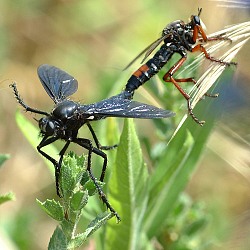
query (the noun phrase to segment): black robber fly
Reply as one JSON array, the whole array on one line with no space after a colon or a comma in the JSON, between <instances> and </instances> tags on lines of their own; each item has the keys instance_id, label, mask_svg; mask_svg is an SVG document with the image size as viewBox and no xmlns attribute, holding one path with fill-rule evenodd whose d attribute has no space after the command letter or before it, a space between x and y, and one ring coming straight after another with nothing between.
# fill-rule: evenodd
<instances>
[{"instance_id":1,"label":"black robber fly","mask_svg":"<svg viewBox=\"0 0 250 250\"><path fill-rule=\"evenodd\" d=\"M203 44L210 41L225 40L231 41L228 37L224 36L207 37L201 25L200 16L202 8L198 10L198 15L192 15L190 22L186 23L180 20L175 21L169 24L163 29L161 37L152 43L137 56L125 69L126 69L136 60L144 54L145 54L142 64L145 60L162 41L164 43L160 48L154 55L154 56L145 63L137 70L132 75L127 82L125 90L130 93L132 97L135 90L140 86L146 82L161 70L175 53L179 54L181 58L176 64L169 69L167 73L163 77L164 82L172 82L187 101L188 111L194 121L203 126L204 121L200 121L193 113L190 101L190 97L182 88L178 83L187 82L192 82L196 85L196 81L193 77L182 79L177 79L172 77L187 59L187 52L194 52L198 51L202 52L207 59L225 66L236 65L236 62L227 62L210 56L204 47ZM217 95L206 94L207 96L216 97Z\"/></svg>"},{"instance_id":2,"label":"black robber fly","mask_svg":"<svg viewBox=\"0 0 250 250\"><path fill-rule=\"evenodd\" d=\"M38 121L39 127L41 131L42 139L40 143L37 147L38 152L51 162L52 162L55 168L55 174L57 195L61 197L59 183L60 169L64 155L71 142L75 143L88 150L87 170L91 179L94 183L102 200L110 211L120 220L120 217L110 204L101 188L98 184L92 172L91 165L91 158L93 153L103 158L103 163L100 181L104 180L107 163L107 155L102 151L111 149L117 146L101 146L97 137L90 123L93 121L104 119L108 117L140 118L144 119L165 118L173 116L173 112L142 103L130 100L130 92L124 91L117 95L107 99L91 104L81 104L68 99L69 96L76 92L78 87L78 83L76 79L62 70L56 67L48 65L41 65L38 69L38 76L43 86L47 93L56 105L50 113L29 107L21 98L18 91L15 83L9 85L13 88L15 97L21 106L27 111L45 116ZM42 148L60 139L66 141L59 154L59 161L56 160L42 150ZM92 135L95 146L90 139L78 137L78 130L86 124Z\"/></svg>"}]
</instances>

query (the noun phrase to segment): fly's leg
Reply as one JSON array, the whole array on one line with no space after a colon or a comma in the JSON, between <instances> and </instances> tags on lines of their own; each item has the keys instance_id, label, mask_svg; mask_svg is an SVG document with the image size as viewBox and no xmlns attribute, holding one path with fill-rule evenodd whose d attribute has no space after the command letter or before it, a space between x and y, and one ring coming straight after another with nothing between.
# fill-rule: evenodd
<instances>
[{"instance_id":1,"label":"fly's leg","mask_svg":"<svg viewBox=\"0 0 250 250\"><path fill-rule=\"evenodd\" d=\"M117 145L109 146L102 146L100 145L95 133L89 123L88 126L91 132L94 139L95 143L97 146L97 148L95 148L93 147L92 151L96 154L102 157L103 159L104 160L102 169L100 178L98 179L102 182L104 181L105 173L106 175L107 163L107 155L103 152L100 150L109 150L113 149L118 146Z\"/></svg>"},{"instance_id":2,"label":"fly's leg","mask_svg":"<svg viewBox=\"0 0 250 250\"><path fill-rule=\"evenodd\" d=\"M92 127L88 122L87 125L91 133L97 147L97 149L100 149L98 153L96 154L99 154L104 160L104 161L100 178L100 181L103 182L104 180L105 175L107 166L107 155L103 152L100 150L111 150L117 147L119 145L117 144L110 146L102 146L99 141Z\"/></svg>"},{"instance_id":3,"label":"fly's leg","mask_svg":"<svg viewBox=\"0 0 250 250\"><path fill-rule=\"evenodd\" d=\"M67 142L63 148L60 153L60 157L61 155L59 162L58 162L53 158L47 154L43 151L40 149L52 143L57 140L59 139L55 137L48 138L48 136L45 136L37 147L38 152L47 159L54 165L55 171L56 190L59 197L62 197L60 193L59 182L60 170L63 157L64 154L70 143L71 142ZM29 111L35 113L44 115L48 116L50 115L46 112L29 107L21 98L18 91L15 83L14 83L9 86L13 89L15 97L21 106L27 111Z\"/></svg>"},{"instance_id":4,"label":"fly's leg","mask_svg":"<svg viewBox=\"0 0 250 250\"><path fill-rule=\"evenodd\" d=\"M59 182L60 174L62 163L63 157L67 149L68 148L71 141L67 141L63 148L62 149L59 153L60 157L58 164L58 165L55 170L56 185L57 195L61 198L63 197L63 193L61 192Z\"/></svg>"},{"instance_id":5,"label":"fly's leg","mask_svg":"<svg viewBox=\"0 0 250 250\"><path fill-rule=\"evenodd\" d=\"M173 74L180 68L185 61L186 60L186 56L185 55L181 55L184 56L163 76L163 80L166 82L172 82L179 91L187 101L188 112L189 114L195 122L202 126L205 122L206 121L201 121L194 115L193 110L191 106L190 100L190 96L182 89L178 83L179 82L194 82L192 79L194 78L180 79L175 80L173 77Z\"/></svg>"},{"instance_id":6,"label":"fly's leg","mask_svg":"<svg viewBox=\"0 0 250 250\"><path fill-rule=\"evenodd\" d=\"M60 156L59 163L60 168L62 163L63 157L67 149L68 148L71 141L67 141L63 148L62 149L59 154Z\"/></svg>"},{"instance_id":7,"label":"fly's leg","mask_svg":"<svg viewBox=\"0 0 250 250\"><path fill-rule=\"evenodd\" d=\"M90 177L94 184L99 194L99 195L103 202L107 207L116 217L118 222L122 219L120 217L118 214L111 205L108 200L105 194L102 189L99 185L97 181L92 172L92 153L94 153L100 156L104 159L103 169L106 169L107 161L107 157L100 149L93 147L93 146L90 140L82 138L77 138L73 139L73 143L74 142L88 150L87 169L88 172ZM102 177L103 176L101 176L100 181ZM103 177L104 179L104 174Z\"/></svg>"},{"instance_id":8,"label":"fly's leg","mask_svg":"<svg viewBox=\"0 0 250 250\"><path fill-rule=\"evenodd\" d=\"M193 39L194 43L198 41L199 42L219 41L232 41L230 38L226 37L224 37L221 35L216 36L208 38L206 34L201 25L196 25L194 28L193 35ZM208 60L219 63L222 65L226 66L237 65L237 63L233 62L226 62L222 60L215 58L209 55L209 54L203 46L202 44L197 44L196 47L195 45L191 51L192 52L199 51L204 53L205 56ZM200 35L201 37L198 36Z\"/></svg>"},{"instance_id":9,"label":"fly's leg","mask_svg":"<svg viewBox=\"0 0 250 250\"><path fill-rule=\"evenodd\" d=\"M192 78L176 79L175 77L175 81L179 83L186 82L191 82L196 86L197 86L198 89L199 85L197 85L197 81L193 78ZM204 95L208 97L215 98L216 98L220 95L218 93L214 94L206 93ZM164 78L164 81L168 82L172 82L168 79L165 80Z\"/></svg>"},{"instance_id":10,"label":"fly's leg","mask_svg":"<svg viewBox=\"0 0 250 250\"><path fill-rule=\"evenodd\" d=\"M117 147L119 145L117 144L110 146L102 146L99 141L92 127L88 122L87 125L90 131L96 145L98 149L105 150L111 150Z\"/></svg>"},{"instance_id":11,"label":"fly's leg","mask_svg":"<svg viewBox=\"0 0 250 250\"><path fill-rule=\"evenodd\" d=\"M211 98L217 98L219 95L219 93L214 94L206 93L204 95Z\"/></svg>"},{"instance_id":12,"label":"fly's leg","mask_svg":"<svg viewBox=\"0 0 250 250\"><path fill-rule=\"evenodd\" d=\"M55 169L55 173L56 187L57 194L60 198L62 197L60 193L59 183L60 169L61 165L53 158L47 154L43 151L40 149L58 140L58 138L54 137L49 138L45 136L37 147L38 152L53 164Z\"/></svg>"},{"instance_id":13,"label":"fly's leg","mask_svg":"<svg viewBox=\"0 0 250 250\"><path fill-rule=\"evenodd\" d=\"M198 51L203 52L206 58L211 61L214 62L218 63L225 66L237 65L237 63L233 62L226 62L222 60L215 58L209 55L209 54L203 46L202 44L198 44L194 47L193 48L191 52L195 52Z\"/></svg>"},{"instance_id":14,"label":"fly's leg","mask_svg":"<svg viewBox=\"0 0 250 250\"><path fill-rule=\"evenodd\" d=\"M232 42L232 40L231 39L227 37L222 34L215 36L211 37L207 37L206 33L202 27L203 26L196 24L198 25L195 25L193 33L193 39L194 43L196 42L200 42L217 41L228 41Z\"/></svg>"},{"instance_id":15,"label":"fly's leg","mask_svg":"<svg viewBox=\"0 0 250 250\"><path fill-rule=\"evenodd\" d=\"M210 37L206 37L206 39L202 38L198 38L197 41L200 42L208 42L212 41L210 42L217 41L227 41L231 43L232 43L232 39L229 38L225 36L224 37L222 33L221 35Z\"/></svg>"},{"instance_id":16,"label":"fly's leg","mask_svg":"<svg viewBox=\"0 0 250 250\"><path fill-rule=\"evenodd\" d=\"M43 139L37 147L38 152L51 162L54 166L55 170L55 175L56 189L57 195L61 198L63 197L60 191L59 181L61 166L63 158L64 155L71 141L67 141L63 148L62 149L59 154L60 156L59 162L58 162L53 158L40 149L52 143L57 140L59 139L54 137L48 138L49 137L44 137Z\"/></svg>"}]
</instances>

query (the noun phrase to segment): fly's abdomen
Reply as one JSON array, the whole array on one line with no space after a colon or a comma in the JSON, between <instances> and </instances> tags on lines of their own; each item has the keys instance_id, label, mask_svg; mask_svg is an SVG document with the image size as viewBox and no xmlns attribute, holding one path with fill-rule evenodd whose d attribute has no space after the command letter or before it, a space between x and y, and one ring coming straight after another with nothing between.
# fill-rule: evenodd
<instances>
[{"instance_id":1,"label":"fly's abdomen","mask_svg":"<svg viewBox=\"0 0 250 250\"><path fill-rule=\"evenodd\" d=\"M126 85L126 86L125 90L131 92L132 92L138 88L156 74L158 73L161 68L158 60L154 57L153 58L149 60L137 70L133 73L133 74L129 79Z\"/></svg>"},{"instance_id":2,"label":"fly's abdomen","mask_svg":"<svg viewBox=\"0 0 250 250\"><path fill-rule=\"evenodd\" d=\"M125 88L125 91L132 93L132 96L134 91L146 82L161 70L161 68L165 65L172 55L173 53L164 44L157 53L137 70L135 71L128 81Z\"/></svg>"}]
</instances>

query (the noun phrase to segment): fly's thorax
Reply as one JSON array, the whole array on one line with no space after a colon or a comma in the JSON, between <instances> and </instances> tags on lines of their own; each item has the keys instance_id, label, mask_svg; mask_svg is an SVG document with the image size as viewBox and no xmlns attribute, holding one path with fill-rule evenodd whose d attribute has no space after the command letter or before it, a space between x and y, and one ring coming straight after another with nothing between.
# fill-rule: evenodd
<instances>
[{"instance_id":1,"label":"fly's thorax","mask_svg":"<svg viewBox=\"0 0 250 250\"><path fill-rule=\"evenodd\" d=\"M177 29L181 27L184 27L185 26L185 22L181 20L177 20L175 21L174 21L168 24L164 29L164 30Z\"/></svg>"},{"instance_id":2,"label":"fly's thorax","mask_svg":"<svg viewBox=\"0 0 250 250\"><path fill-rule=\"evenodd\" d=\"M169 35L170 39L172 34L172 36L173 36L178 33L183 31L185 27L185 23L181 20L177 20L173 22L172 22L166 26L163 30L162 35L163 36Z\"/></svg>"},{"instance_id":3,"label":"fly's thorax","mask_svg":"<svg viewBox=\"0 0 250 250\"><path fill-rule=\"evenodd\" d=\"M73 101L67 100L65 100L57 104L55 108L53 109L52 114L55 117L61 120L66 120L72 118L75 114L78 109L79 105L79 104Z\"/></svg>"},{"instance_id":4,"label":"fly's thorax","mask_svg":"<svg viewBox=\"0 0 250 250\"><path fill-rule=\"evenodd\" d=\"M163 31L162 36L165 36L164 43L167 44L171 45L171 44L179 46L183 46L186 47L186 43L185 38L186 34L186 25L182 20L179 20L175 21L166 26Z\"/></svg>"}]
</instances>

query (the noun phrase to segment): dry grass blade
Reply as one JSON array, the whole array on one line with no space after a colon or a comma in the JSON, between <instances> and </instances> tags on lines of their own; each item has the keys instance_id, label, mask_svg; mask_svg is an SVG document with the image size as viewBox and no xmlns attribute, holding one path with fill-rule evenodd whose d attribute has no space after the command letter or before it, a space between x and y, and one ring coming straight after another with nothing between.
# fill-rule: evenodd
<instances>
[{"instance_id":1,"label":"dry grass blade","mask_svg":"<svg viewBox=\"0 0 250 250\"><path fill-rule=\"evenodd\" d=\"M218 7L231 8L249 8L250 6L250 5L249 1L239 0L211 0L209 1L218 2Z\"/></svg>"},{"instance_id":2,"label":"dry grass blade","mask_svg":"<svg viewBox=\"0 0 250 250\"><path fill-rule=\"evenodd\" d=\"M208 148L215 154L244 177L250 183L250 165L249 152L250 146L248 142L238 134L226 126L224 125L220 127L220 131L215 131L211 137L208 143ZM232 147L234 152L232 155Z\"/></svg>"}]
</instances>

